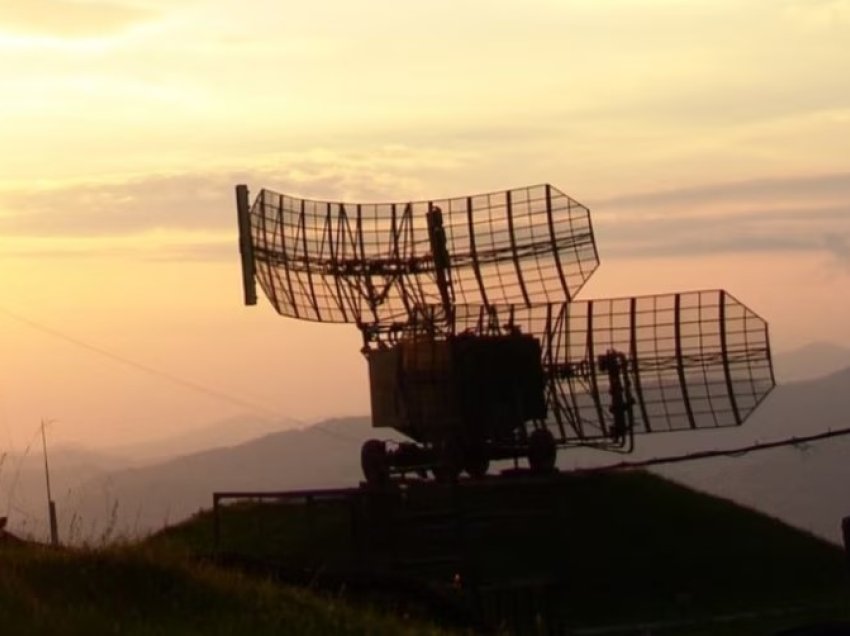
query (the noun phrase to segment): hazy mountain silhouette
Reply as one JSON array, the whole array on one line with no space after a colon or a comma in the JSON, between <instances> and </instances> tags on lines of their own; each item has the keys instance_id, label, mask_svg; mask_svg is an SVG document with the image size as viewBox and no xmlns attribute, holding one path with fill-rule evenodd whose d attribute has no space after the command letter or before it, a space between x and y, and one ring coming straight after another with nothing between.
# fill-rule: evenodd
<instances>
[{"instance_id":1,"label":"hazy mountain silhouette","mask_svg":"<svg viewBox=\"0 0 850 636\"><path fill-rule=\"evenodd\" d=\"M141 446L118 449L122 455L89 453L83 449L59 449L52 454L54 495L59 507L61 532L79 539L96 539L106 531L114 535L142 534L211 505L211 493L216 490L260 489L265 490L351 486L360 482L359 446L368 437L398 437L394 432L371 429L368 416L334 419L306 428L270 433L242 443L233 443L256 431L282 423L244 419L216 423L206 429ZM838 521L850 512L847 484L850 473L850 463L846 459L850 444L849 438L810 445L808 449L786 449L662 468L660 472L702 490L721 495L765 511L838 542ZM588 451L565 451L558 456L561 468L608 463L708 448L729 448L744 444L850 426L850 368L817 379L780 385L742 428L640 436L636 453L631 457ZM44 524L44 481L40 453L34 453L14 473L14 462L7 461L0 475L0 512L10 514L10 526L34 531ZM788 354L788 368L799 375L833 365L841 348L815 345ZM151 463L148 458L175 451L183 455ZM8 494L15 475L15 500L9 504ZM190 452L205 445L219 446ZM799 361L817 361L808 366Z\"/></svg>"},{"instance_id":2,"label":"hazy mountain silhouette","mask_svg":"<svg viewBox=\"0 0 850 636\"><path fill-rule=\"evenodd\" d=\"M109 454L132 458L135 462L147 462L166 459L219 447L233 446L270 433L291 429L297 426L297 421L289 419L272 419L249 416L242 416L219 420L202 427L187 431L180 431L172 435L146 442L118 446L108 449Z\"/></svg>"},{"instance_id":3,"label":"hazy mountain silhouette","mask_svg":"<svg viewBox=\"0 0 850 636\"><path fill-rule=\"evenodd\" d=\"M735 458L722 458L666 467L659 470L665 475L710 493L720 495L768 513L835 542L841 542L840 520L850 514L850 436L825 441L761 452ZM736 435L750 433L752 439L771 439L812 434L817 432L850 427L850 367L823 378L780 386L745 426Z\"/></svg>"},{"instance_id":4,"label":"hazy mountain silhouette","mask_svg":"<svg viewBox=\"0 0 850 636\"><path fill-rule=\"evenodd\" d=\"M10 526L20 531L39 531L46 527L46 490L44 460L40 442L27 450L7 455L0 468L0 516L10 516ZM62 500L85 484L104 477L113 471L125 468L132 462L126 457L122 457L74 446L59 446L50 450L50 467L53 498Z\"/></svg>"},{"instance_id":5,"label":"hazy mountain silhouette","mask_svg":"<svg viewBox=\"0 0 850 636\"><path fill-rule=\"evenodd\" d=\"M795 350L774 354L774 361L775 374L778 382L782 383L802 381L821 377L835 372L850 366L850 348L823 342L813 342Z\"/></svg>"},{"instance_id":6,"label":"hazy mountain silhouette","mask_svg":"<svg viewBox=\"0 0 850 636\"><path fill-rule=\"evenodd\" d=\"M73 512L80 520L76 529L82 537L96 536L107 526L117 534L136 534L146 532L211 505L211 493L216 490L268 490L352 486L360 482L359 447L363 440L377 435L366 417L336 419L303 429L278 432L236 446L205 451L138 468L116 471L91 480L59 506L64 517ZM806 449L785 449L661 468L661 473L691 486L741 502L837 542L839 518L850 513L850 499L846 485L850 479L850 462L846 461L850 438L814 444ZM639 437L637 458L691 450L695 448L727 448L759 439L766 440L849 426L847 408L850 391L850 368L823 378L779 386L744 427L718 431ZM584 455L582 463L612 463L623 457L599 452ZM569 451L561 453L561 466L570 467L578 455Z\"/></svg>"},{"instance_id":7,"label":"hazy mountain silhouette","mask_svg":"<svg viewBox=\"0 0 850 636\"><path fill-rule=\"evenodd\" d=\"M269 434L239 445L208 450L175 458L147 466L117 471L91 480L60 503L64 516L75 515L75 538L94 539L106 532L119 536L132 536L148 532L212 505L212 492L218 490L279 490L351 486L360 480L359 449L364 440L375 435L368 417L354 417L333 420L305 428Z\"/></svg>"}]
</instances>

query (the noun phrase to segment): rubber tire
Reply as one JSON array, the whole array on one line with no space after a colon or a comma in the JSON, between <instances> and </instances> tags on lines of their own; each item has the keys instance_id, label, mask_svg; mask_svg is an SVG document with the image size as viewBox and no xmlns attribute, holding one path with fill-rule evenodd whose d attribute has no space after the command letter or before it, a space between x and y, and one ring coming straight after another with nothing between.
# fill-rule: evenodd
<instances>
[{"instance_id":1,"label":"rubber tire","mask_svg":"<svg viewBox=\"0 0 850 636\"><path fill-rule=\"evenodd\" d=\"M540 474L550 473L554 470L557 456L557 446L553 434L547 428L540 428L535 430L529 435L528 442L528 459L530 468L533 473Z\"/></svg>"},{"instance_id":2,"label":"rubber tire","mask_svg":"<svg viewBox=\"0 0 850 636\"><path fill-rule=\"evenodd\" d=\"M487 454L486 448L482 446L465 447L464 456L464 470L468 476L474 479L478 479L482 478L487 474L490 464L490 460Z\"/></svg>"},{"instance_id":3,"label":"rubber tire","mask_svg":"<svg viewBox=\"0 0 850 636\"><path fill-rule=\"evenodd\" d=\"M445 483L453 483L457 481L463 469L463 452L456 440L450 439L441 442L436 449L436 462L432 470L435 478L438 482Z\"/></svg>"},{"instance_id":4,"label":"rubber tire","mask_svg":"<svg viewBox=\"0 0 850 636\"><path fill-rule=\"evenodd\" d=\"M388 455L385 443L381 440L371 439L363 443L361 450L361 466L363 474L367 483L371 485L381 485L386 483L389 479L389 466Z\"/></svg>"}]
</instances>

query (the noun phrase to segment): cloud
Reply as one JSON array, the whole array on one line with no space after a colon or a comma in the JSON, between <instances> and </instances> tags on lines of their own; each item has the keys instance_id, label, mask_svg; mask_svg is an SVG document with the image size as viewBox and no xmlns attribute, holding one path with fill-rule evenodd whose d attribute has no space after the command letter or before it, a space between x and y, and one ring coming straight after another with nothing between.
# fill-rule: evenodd
<instances>
[{"instance_id":1,"label":"cloud","mask_svg":"<svg viewBox=\"0 0 850 636\"><path fill-rule=\"evenodd\" d=\"M829 209L823 214L817 210L808 211L804 223L792 225L780 222L783 218L767 216L754 222L732 217L722 220L708 218L667 220L655 219L648 223L633 222L613 224L597 223L597 240L601 256L660 257L664 256L693 257L722 253L775 252L801 251L822 252L830 255L836 261L850 263L850 250L847 243L850 230L850 210L850 205L841 212L844 218L838 228L833 221L835 211Z\"/></svg>"},{"instance_id":2,"label":"cloud","mask_svg":"<svg viewBox=\"0 0 850 636\"><path fill-rule=\"evenodd\" d=\"M635 209L728 203L744 200L751 202L756 201L777 202L791 200L800 201L838 197L850 201L850 172L810 176L757 179L727 183L709 184L686 188L655 191L624 195L595 201L596 208Z\"/></svg>"},{"instance_id":3,"label":"cloud","mask_svg":"<svg viewBox=\"0 0 850 636\"><path fill-rule=\"evenodd\" d=\"M400 148L387 148L377 153L334 155L319 152L282 160L277 166L255 171L164 175L107 183L89 183L50 189L27 188L0 192L0 236L16 255L44 256L51 253L64 256L117 253L155 260L221 260L235 257L236 224L233 185L248 182L255 196L261 186L310 198L350 201L406 200L446 194L426 191L429 178L453 171L452 159L422 156ZM713 253L783 251L821 252L850 268L850 174L833 174L787 179L762 179L622 196L590 203L601 256L653 257L658 256L696 257Z\"/></svg>"},{"instance_id":4,"label":"cloud","mask_svg":"<svg viewBox=\"0 0 850 636\"><path fill-rule=\"evenodd\" d=\"M150 19L154 15L151 11L127 4L102 0L26 0L17 2L3 2L0 6L0 30L30 35L66 38L79 38L98 37L119 32L137 23Z\"/></svg>"},{"instance_id":5,"label":"cloud","mask_svg":"<svg viewBox=\"0 0 850 636\"><path fill-rule=\"evenodd\" d=\"M300 153L295 156L282 156L266 168L247 172L219 172L158 175L106 183L84 183L51 188L23 187L0 191L0 236L103 236L138 233L156 229L194 231L233 229L235 221L234 185L240 183L248 183L254 195L263 187L304 197L331 200L375 201L424 197L423 182L430 175L457 172L457 160L451 153L396 147L387 147L369 152L340 154L321 151Z\"/></svg>"},{"instance_id":6,"label":"cloud","mask_svg":"<svg viewBox=\"0 0 850 636\"><path fill-rule=\"evenodd\" d=\"M786 179L763 179L619 196L596 204L595 225L601 253L644 257L659 256L696 256L713 253L781 251L811 251L827 253L838 262L850 262L850 174L843 173Z\"/></svg>"},{"instance_id":7,"label":"cloud","mask_svg":"<svg viewBox=\"0 0 850 636\"><path fill-rule=\"evenodd\" d=\"M0 233L6 235L52 237L82 237L132 234L154 229L220 229L233 216L227 198L230 183L223 177L200 175L161 176L123 182L82 184L66 187L43 189L21 189L0 193L0 209L7 211L0 219Z\"/></svg>"},{"instance_id":8,"label":"cloud","mask_svg":"<svg viewBox=\"0 0 850 636\"><path fill-rule=\"evenodd\" d=\"M841 234L830 232L823 236L824 247L842 267L846 268L850 273L850 233Z\"/></svg>"}]
</instances>

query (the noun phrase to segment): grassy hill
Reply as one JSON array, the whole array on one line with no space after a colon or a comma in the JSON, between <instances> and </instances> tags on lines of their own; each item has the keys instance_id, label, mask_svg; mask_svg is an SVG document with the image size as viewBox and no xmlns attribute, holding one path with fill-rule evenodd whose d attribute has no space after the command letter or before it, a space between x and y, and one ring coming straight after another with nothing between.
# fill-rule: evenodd
<instances>
[{"instance_id":1,"label":"grassy hill","mask_svg":"<svg viewBox=\"0 0 850 636\"><path fill-rule=\"evenodd\" d=\"M167 554L145 545L95 549L54 550L39 546L0 545L0 622L3 634L258 634L301 634L305 635L348 634L437 634L442 632L425 624L401 619L361 607L354 607L344 601L274 584L269 581Z\"/></svg>"},{"instance_id":2,"label":"grassy hill","mask_svg":"<svg viewBox=\"0 0 850 636\"><path fill-rule=\"evenodd\" d=\"M399 618L410 611L438 624L453 624L455 608L466 608L485 624L520 627L533 634L534 621L551 620L577 634L773 634L796 625L850 618L847 565L840 548L732 503L695 492L644 472L627 473L562 475L550 480L518 479L509 482L409 488L404 495L389 493L303 505L242 503L222 508L220 545L213 545L213 516L209 510L134 544L98 549L52 549L36 546L0 546L0 613L5 633L38 633L371 634L442 633L424 621ZM307 582L316 594L286 583Z\"/></svg>"},{"instance_id":3,"label":"grassy hill","mask_svg":"<svg viewBox=\"0 0 850 636\"><path fill-rule=\"evenodd\" d=\"M398 500L361 498L356 504L330 501L310 507L279 504L233 506L222 510L220 550L299 571L313 583L327 577L335 585L353 572L362 577L363 569L422 580L448 591L459 578L470 601L487 611L492 622L500 622L499 611L518 600L535 603L531 611L555 611L559 622L575 630L611 625L659 624L672 626L668 633L773 633L765 630L825 619L850 618L846 563L842 551L831 544L725 500L704 495L646 473L564 475L552 481L518 480L510 484L411 489ZM157 535L152 541L171 550L212 551L212 517L208 512ZM522 598L505 591L535 588ZM720 630L715 622L720 616L727 624Z\"/></svg>"}]
</instances>

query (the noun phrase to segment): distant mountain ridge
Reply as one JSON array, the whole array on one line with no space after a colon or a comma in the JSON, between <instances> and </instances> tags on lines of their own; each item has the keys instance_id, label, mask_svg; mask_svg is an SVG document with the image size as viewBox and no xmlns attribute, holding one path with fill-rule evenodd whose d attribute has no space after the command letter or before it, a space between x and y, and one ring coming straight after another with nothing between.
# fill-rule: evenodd
<instances>
[{"instance_id":1,"label":"distant mountain ridge","mask_svg":"<svg viewBox=\"0 0 850 636\"><path fill-rule=\"evenodd\" d=\"M206 440L192 433L149 445L149 457L156 457L155 448L190 449L177 456L118 469L116 455L91 455L92 466L65 470L59 457L53 490L59 506L61 532L83 540L107 529L114 534L143 534L210 505L213 490L261 489L265 490L349 486L360 482L359 445L370 437L400 437L392 431L373 429L367 416L334 419L312 426L262 434L238 443L231 440L275 423L260 422L206 441L218 447L190 450ZM850 462L846 462L848 447L842 439L801 450L789 449L663 468L658 472L701 490L724 496L770 513L831 540L838 541L838 519L850 513L850 501L840 485L850 482ZM742 428L639 436L633 459L679 453L695 449L730 448L744 444L850 426L850 367L821 378L780 384ZM21 499L0 512L10 515L10 526L37 532L44 523L44 480L39 457L32 456L17 484ZM560 453L559 465L564 469L585 465L614 463L625 458L601 452L571 450ZM832 351L834 356L806 369L827 368L830 360L839 360L840 347L812 348L810 352ZM11 481L9 462L0 476L0 495L5 495ZM242 426L237 420L212 425L211 430ZM87 456L82 450L75 455L81 462ZM28 511L23 519L14 509Z\"/></svg>"},{"instance_id":2,"label":"distant mountain ridge","mask_svg":"<svg viewBox=\"0 0 850 636\"><path fill-rule=\"evenodd\" d=\"M273 433L236 446L207 450L143 467L117 471L91 480L60 505L65 515L72 511L86 528L112 510L111 523L116 534L136 535L178 520L210 505L213 490L275 490L351 486L360 482L359 446L367 438L384 436L371 427L369 417L339 418L302 429ZM771 514L837 543L839 518L850 513L850 501L845 484L850 482L850 462L846 462L850 438L813 445L806 450L784 449L729 459L724 458L660 468L659 473L695 488L720 495ZM850 368L823 378L779 386L744 427L715 431L639 437L636 458L673 454L697 448L730 448L757 440L777 439L847 426L848 398L850 394ZM580 454L575 451L562 451L559 463L566 470L583 457L582 464L612 463L624 458L600 452Z\"/></svg>"},{"instance_id":3,"label":"distant mountain ridge","mask_svg":"<svg viewBox=\"0 0 850 636\"><path fill-rule=\"evenodd\" d=\"M81 540L107 531L118 536L134 536L152 531L212 505L212 492L219 490L261 490L265 491L352 486L360 481L359 450L363 441L374 434L367 416L335 419L305 428L271 433L238 445L211 449L174 458L146 466L116 471L83 484L64 501L62 506L79 519Z\"/></svg>"},{"instance_id":4,"label":"distant mountain ridge","mask_svg":"<svg viewBox=\"0 0 850 636\"><path fill-rule=\"evenodd\" d=\"M299 422L291 418L274 419L251 416L239 416L216 421L202 427L145 442L111 448L106 451L117 456L132 457L135 462L149 462L153 460L161 460L220 447L234 446L268 434L298 427Z\"/></svg>"},{"instance_id":5,"label":"distant mountain ridge","mask_svg":"<svg viewBox=\"0 0 850 636\"><path fill-rule=\"evenodd\" d=\"M659 473L709 493L729 498L745 505L754 507L837 543L841 541L840 524L842 518L850 514L850 435L814 443L765 451L736 458L723 458L660 468ZM825 377L779 386L747 424L735 432L736 439L743 440L748 432L750 440L768 440L803 436L831 430L850 428L850 367Z\"/></svg>"},{"instance_id":6,"label":"distant mountain ridge","mask_svg":"<svg viewBox=\"0 0 850 636\"><path fill-rule=\"evenodd\" d=\"M773 358L775 374L778 382L782 383L803 381L819 378L850 367L850 348L834 344L822 342L813 342L793 350L774 354Z\"/></svg>"}]
</instances>

